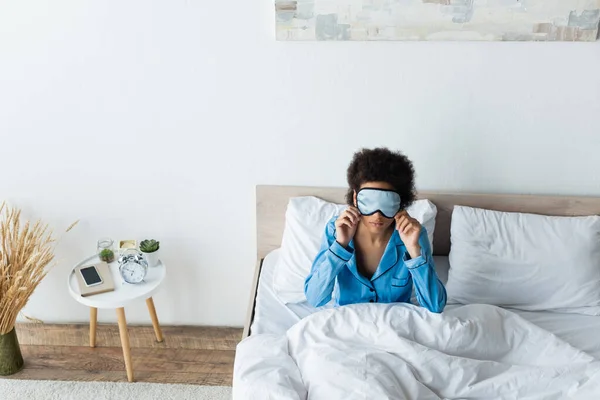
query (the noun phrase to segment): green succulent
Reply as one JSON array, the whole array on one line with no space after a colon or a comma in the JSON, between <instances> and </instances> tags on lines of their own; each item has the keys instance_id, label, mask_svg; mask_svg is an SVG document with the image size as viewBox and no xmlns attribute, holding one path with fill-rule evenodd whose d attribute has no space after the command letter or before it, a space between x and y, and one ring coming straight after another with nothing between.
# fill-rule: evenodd
<instances>
[{"instance_id":1,"label":"green succulent","mask_svg":"<svg viewBox=\"0 0 600 400\"><path fill-rule=\"evenodd\" d=\"M112 250L108 249L103 249L99 254L99 256L100 260L106 262L110 263L110 262L114 261L114 253Z\"/></svg>"},{"instance_id":2,"label":"green succulent","mask_svg":"<svg viewBox=\"0 0 600 400\"><path fill-rule=\"evenodd\" d=\"M150 240L145 240L141 241L140 246L140 250L145 253L152 253L158 250L159 248L159 241L153 240L154 239Z\"/></svg>"}]
</instances>

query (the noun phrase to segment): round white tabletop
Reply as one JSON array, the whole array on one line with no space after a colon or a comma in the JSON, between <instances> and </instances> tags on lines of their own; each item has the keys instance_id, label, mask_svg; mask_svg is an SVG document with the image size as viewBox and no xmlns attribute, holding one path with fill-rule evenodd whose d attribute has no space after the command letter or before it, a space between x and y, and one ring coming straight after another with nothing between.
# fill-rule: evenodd
<instances>
[{"instance_id":1,"label":"round white tabletop","mask_svg":"<svg viewBox=\"0 0 600 400\"><path fill-rule=\"evenodd\" d=\"M104 309L114 309L124 307L131 302L137 300L143 300L153 296L166 276L166 268L161 260L157 266L148 268L147 274L143 282L136 284L129 284L124 282L119 273L119 266L116 260L108 265L111 272L115 287L114 291L83 297L80 294L77 278L73 270L69 273L68 283L69 291L72 297L80 303L89 307ZM81 266L100 262L98 256L94 255L78 263L74 268Z\"/></svg>"}]
</instances>

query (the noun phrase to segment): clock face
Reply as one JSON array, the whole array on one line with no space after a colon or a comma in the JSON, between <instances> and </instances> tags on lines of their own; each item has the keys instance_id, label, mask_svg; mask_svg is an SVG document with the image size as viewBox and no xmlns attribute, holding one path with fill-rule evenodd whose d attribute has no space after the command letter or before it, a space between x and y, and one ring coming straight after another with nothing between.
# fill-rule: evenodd
<instances>
[{"instance_id":1,"label":"clock face","mask_svg":"<svg viewBox=\"0 0 600 400\"><path fill-rule=\"evenodd\" d=\"M120 273L125 282L132 284L141 283L145 277L146 273L146 269L143 265L133 262L128 262L120 266Z\"/></svg>"}]
</instances>

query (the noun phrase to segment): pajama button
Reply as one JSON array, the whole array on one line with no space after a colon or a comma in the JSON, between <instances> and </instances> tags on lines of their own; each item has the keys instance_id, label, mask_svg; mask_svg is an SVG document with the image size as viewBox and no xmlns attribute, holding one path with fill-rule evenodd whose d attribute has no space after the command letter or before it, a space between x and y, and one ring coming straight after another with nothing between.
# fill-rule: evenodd
<instances>
[{"instance_id":1,"label":"pajama button","mask_svg":"<svg viewBox=\"0 0 600 400\"><path fill-rule=\"evenodd\" d=\"M375 301L372 299L370 299L369 302L371 302L371 303Z\"/></svg>"},{"instance_id":2,"label":"pajama button","mask_svg":"<svg viewBox=\"0 0 600 400\"><path fill-rule=\"evenodd\" d=\"M370 291L373 292L374 292L374 289L370 288Z\"/></svg>"}]
</instances>

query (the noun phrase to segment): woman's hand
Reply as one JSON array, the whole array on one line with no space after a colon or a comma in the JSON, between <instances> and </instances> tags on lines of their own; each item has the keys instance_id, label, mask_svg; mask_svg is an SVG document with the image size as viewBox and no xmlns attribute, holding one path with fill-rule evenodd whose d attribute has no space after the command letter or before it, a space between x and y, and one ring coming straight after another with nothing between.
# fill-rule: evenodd
<instances>
[{"instance_id":1,"label":"woman's hand","mask_svg":"<svg viewBox=\"0 0 600 400\"><path fill-rule=\"evenodd\" d=\"M396 222L396 228L412 259L421 256L421 248L419 244L419 239L422 227L418 220L412 218L405 210L401 211L394 217Z\"/></svg>"},{"instance_id":2,"label":"woman's hand","mask_svg":"<svg viewBox=\"0 0 600 400\"><path fill-rule=\"evenodd\" d=\"M358 224L361 218L360 213L356 207L350 207L343 212L342 212L338 218L335 223L336 231L336 240L341 246L347 247L350 242L354 236L356 232Z\"/></svg>"}]
</instances>

